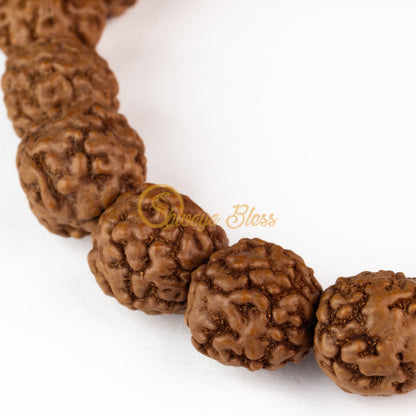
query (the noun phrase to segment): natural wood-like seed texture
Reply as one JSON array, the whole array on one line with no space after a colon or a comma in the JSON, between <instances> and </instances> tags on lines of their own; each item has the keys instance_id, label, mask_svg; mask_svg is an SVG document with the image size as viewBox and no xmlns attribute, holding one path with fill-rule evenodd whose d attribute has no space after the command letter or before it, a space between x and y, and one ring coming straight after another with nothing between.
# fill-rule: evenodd
<instances>
[{"instance_id":1,"label":"natural wood-like seed texture","mask_svg":"<svg viewBox=\"0 0 416 416\"><path fill-rule=\"evenodd\" d=\"M117 99L118 89L118 83L113 73L109 68L107 62L89 47L84 45L75 37L58 37L37 40L32 44L17 50L9 56L6 65L6 71L2 79L2 87L8 114L18 135L22 137L29 132L33 124L42 122L47 123L57 117L61 108L67 108L76 106L81 110L95 104L115 110L120 106Z\"/></svg>"},{"instance_id":2,"label":"natural wood-like seed texture","mask_svg":"<svg viewBox=\"0 0 416 416\"><path fill-rule=\"evenodd\" d=\"M18 148L17 163L21 184L28 198L32 210L42 224L52 232L64 236L81 237L91 232L98 223L98 219L104 210L114 203L118 196L132 189L137 189L146 179L146 162L143 142L124 117L116 112L94 105L87 112L76 107L64 110L61 117L49 123L41 124L37 130L25 137Z\"/></svg>"},{"instance_id":3,"label":"natural wood-like seed texture","mask_svg":"<svg viewBox=\"0 0 416 416\"><path fill-rule=\"evenodd\" d=\"M385 396L407 392L416 388L416 279L408 279L402 274L389 271L381 271L376 273L364 272L349 278L339 278L335 284L327 289L322 295L317 313L318 323L316 327L314 346L316 359L323 372L341 388L349 393Z\"/></svg>"},{"instance_id":4,"label":"natural wood-like seed texture","mask_svg":"<svg viewBox=\"0 0 416 416\"><path fill-rule=\"evenodd\" d=\"M261 369L275 370L283 366L288 362L299 362L311 348L313 343L313 330L315 322L315 311L319 298L321 287L313 275L313 270L307 267L301 257L276 245L257 239L244 239L236 244L213 254L207 264L193 271L185 320L191 331L193 344L198 351L226 365L241 366L253 371Z\"/></svg>"},{"instance_id":5,"label":"natural wood-like seed texture","mask_svg":"<svg viewBox=\"0 0 416 416\"><path fill-rule=\"evenodd\" d=\"M28 46L39 38L43 38L66 35L76 37L83 43L94 48L99 40L106 23L108 9L104 0L0 0L0 47L7 55L17 48Z\"/></svg>"},{"instance_id":6,"label":"natural wood-like seed texture","mask_svg":"<svg viewBox=\"0 0 416 416\"><path fill-rule=\"evenodd\" d=\"M157 314L184 313L186 305L191 272L206 261L213 252L227 246L228 240L222 228L212 223L202 227L203 222L178 223L160 227L167 215L173 214L178 218L206 218L207 214L186 195L174 194L167 188L146 184L137 192L130 192L120 197L117 202L105 211L92 235L94 248L89 254L90 267L99 285L107 295L113 296L122 304L133 310L141 310L149 314ZM183 203L183 210L178 205L178 195ZM139 214L139 202L142 208L143 216ZM142 201L138 199L147 192Z\"/></svg>"}]
</instances>

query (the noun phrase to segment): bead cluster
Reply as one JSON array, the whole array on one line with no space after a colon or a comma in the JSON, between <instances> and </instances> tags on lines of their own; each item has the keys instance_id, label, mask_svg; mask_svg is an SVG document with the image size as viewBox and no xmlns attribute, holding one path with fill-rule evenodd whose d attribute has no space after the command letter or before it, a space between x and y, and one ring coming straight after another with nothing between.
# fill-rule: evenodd
<instances>
[{"instance_id":1,"label":"bead cluster","mask_svg":"<svg viewBox=\"0 0 416 416\"><path fill-rule=\"evenodd\" d=\"M152 314L185 313L185 321L191 330L193 344L198 351L226 365L241 366L253 371L261 369L275 370L290 362L298 363L314 346L316 359L323 372L347 392L365 395L388 395L407 392L416 388L416 280L392 272L362 273L352 278L341 278L323 293L314 273L298 255L277 245L257 239L244 239L230 247L223 229L211 221L204 221L209 215L188 197L165 185L146 184L146 161L142 139L118 111L118 83L107 62L94 51L108 17L121 15L135 0L5 0L0 3L0 47L8 56L2 87L9 117L21 141L17 156L17 166L22 187L37 218L49 231L63 236L79 238L92 233L93 248L88 257L91 270L102 290L128 308Z\"/></svg>"}]
</instances>

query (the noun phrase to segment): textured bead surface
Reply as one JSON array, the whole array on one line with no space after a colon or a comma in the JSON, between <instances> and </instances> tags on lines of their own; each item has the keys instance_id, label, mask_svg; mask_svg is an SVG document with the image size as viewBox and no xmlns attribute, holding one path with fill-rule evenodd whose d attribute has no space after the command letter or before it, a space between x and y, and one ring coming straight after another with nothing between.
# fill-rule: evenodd
<instances>
[{"instance_id":1,"label":"textured bead surface","mask_svg":"<svg viewBox=\"0 0 416 416\"><path fill-rule=\"evenodd\" d=\"M95 105L86 115L74 108L69 111L65 111L62 117L50 123L40 125L37 131L27 136L20 144L17 157L17 164L21 183L34 213L42 224L52 232L65 236L81 237L91 232L96 224L101 213L116 200L119 195L129 190L138 188L145 181L146 165L143 143L137 134L128 124L125 118L114 111L107 110Z\"/></svg>"},{"instance_id":2,"label":"textured bead surface","mask_svg":"<svg viewBox=\"0 0 416 416\"><path fill-rule=\"evenodd\" d=\"M416 387L416 280L407 278L401 273L394 273L387 270L376 273L364 272L352 278L339 278L335 284L327 289L322 296L317 313L318 323L316 328L314 345L316 360L325 374L347 392L365 395L389 395L408 392Z\"/></svg>"},{"instance_id":3,"label":"textured bead surface","mask_svg":"<svg viewBox=\"0 0 416 416\"><path fill-rule=\"evenodd\" d=\"M9 117L12 121L17 134L22 137L29 131L33 123L39 123L45 118L45 122L56 117L56 111L62 107L78 106L78 108L89 107L92 103L117 110L119 105L117 98L118 90L118 84L116 79L105 60L98 56L98 54L75 38L67 37L55 37L47 39L40 39L29 46L18 50L10 55L6 64L6 71L2 79L2 87Z\"/></svg>"},{"instance_id":4,"label":"textured bead surface","mask_svg":"<svg viewBox=\"0 0 416 416\"><path fill-rule=\"evenodd\" d=\"M103 0L0 0L0 47L7 55L16 48L27 46L37 39L43 37L51 37L64 35L75 36L82 42L90 46L95 46L99 39L106 23L107 6Z\"/></svg>"},{"instance_id":5,"label":"textured bead surface","mask_svg":"<svg viewBox=\"0 0 416 416\"><path fill-rule=\"evenodd\" d=\"M313 275L313 271L307 267L301 258L294 253L279 246L256 239L243 239L239 243L213 254L206 265L201 266L192 275L185 320L191 331L193 344L198 351L227 365L242 366L254 371L262 368L272 370L282 367L288 362L299 362L312 346L313 340L313 328L315 321L315 307L318 301L321 288Z\"/></svg>"},{"instance_id":6,"label":"textured bead surface","mask_svg":"<svg viewBox=\"0 0 416 416\"><path fill-rule=\"evenodd\" d=\"M213 252L228 245L228 241L224 231L218 226L210 224L202 228L196 224L176 225L166 228L151 226L160 223L168 212L178 213L179 209L175 195L167 188L147 184L138 192L130 192L120 197L117 202L105 211L92 235L94 247L89 256L89 263L98 283L107 295L114 296L122 304L132 309L141 310L149 314L170 313L183 313L185 310L191 271L206 261ZM183 215L201 218L207 214L186 196L179 196L183 202ZM147 224L139 213L139 202L143 209L144 215L151 223ZM140 203L139 198L145 191L146 195Z\"/></svg>"}]
</instances>

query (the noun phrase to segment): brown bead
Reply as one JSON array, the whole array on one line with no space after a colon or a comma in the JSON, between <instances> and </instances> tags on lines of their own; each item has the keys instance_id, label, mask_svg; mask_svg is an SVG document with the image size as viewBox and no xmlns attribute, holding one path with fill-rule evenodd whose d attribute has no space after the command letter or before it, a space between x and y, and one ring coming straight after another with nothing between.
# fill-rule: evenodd
<instances>
[{"instance_id":1,"label":"brown bead","mask_svg":"<svg viewBox=\"0 0 416 416\"><path fill-rule=\"evenodd\" d=\"M6 64L6 71L2 79L2 87L9 117L12 121L17 134L22 137L28 132L33 124L56 117L56 111L63 107L77 106L78 108L90 107L92 103L116 110L120 107L117 99L118 89L118 83L106 61L90 48L82 44L78 39L69 37L55 37L44 39L39 39L29 46L20 49L10 55Z\"/></svg>"},{"instance_id":2,"label":"brown bead","mask_svg":"<svg viewBox=\"0 0 416 416\"><path fill-rule=\"evenodd\" d=\"M27 46L39 38L67 35L76 37L82 42L89 46L95 46L99 40L106 23L107 8L104 0L18 0L1 0L0 5L0 48L7 54L11 53L14 49Z\"/></svg>"},{"instance_id":3,"label":"brown bead","mask_svg":"<svg viewBox=\"0 0 416 416\"><path fill-rule=\"evenodd\" d=\"M312 269L308 268L300 257L294 253L279 246L256 239L243 239L236 244L213 254L206 265L201 266L192 275L185 320L191 331L193 344L198 351L226 365L245 367L252 371L261 369L276 370L290 361L298 363L313 345L313 329L315 321L315 307L318 303L321 287L314 277Z\"/></svg>"},{"instance_id":4,"label":"brown bead","mask_svg":"<svg viewBox=\"0 0 416 416\"><path fill-rule=\"evenodd\" d=\"M408 279L402 274L389 271L381 271L376 273L364 272L354 277L337 279L336 284L327 289L322 295L317 313L318 323L316 327L314 346L316 359L323 372L343 390L352 393L369 396L385 396L412 391L416 386L416 279Z\"/></svg>"},{"instance_id":5,"label":"brown bead","mask_svg":"<svg viewBox=\"0 0 416 416\"><path fill-rule=\"evenodd\" d=\"M88 254L90 267L98 283L105 293L114 297L122 304L133 310L141 310L149 314L172 313L181 313L185 311L191 272L206 261L213 252L229 244L225 233L219 226L207 221L208 215L188 197L180 194L166 186L146 184L137 192L130 192L120 197L117 202L105 211L92 235L94 249ZM164 222L172 215L181 220L176 222Z\"/></svg>"},{"instance_id":6,"label":"brown bead","mask_svg":"<svg viewBox=\"0 0 416 416\"><path fill-rule=\"evenodd\" d=\"M138 1L136 0L106 0L107 5L108 9L108 15L109 17L113 17L118 16L124 13L127 8L132 6Z\"/></svg>"},{"instance_id":7,"label":"brown bead","mask_svg":"<svg viewBox=\"0 0 416 416\"><path fill-rule=\"evenodd\" d=\"M17 165L21 183L34 213L42 224L52 232L64 236L81 237L91 232L97 223L102 212L113 203L120 194L132 189L136 189L144 182L146 173L146 162L143 143L137 134L128 124L125 118L112 110L106 110L98 106L93 106L88 113L83 113L76 108L64 111L62 117L38 127L36 131L28 135L20 144L17 157Z\"/></svg>"}]
</instances>

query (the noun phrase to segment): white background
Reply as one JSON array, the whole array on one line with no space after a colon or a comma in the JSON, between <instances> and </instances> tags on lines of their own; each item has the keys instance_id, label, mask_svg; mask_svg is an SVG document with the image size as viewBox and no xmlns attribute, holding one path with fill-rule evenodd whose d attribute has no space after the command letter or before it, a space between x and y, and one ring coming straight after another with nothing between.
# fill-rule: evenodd
<instances>
[{"instance_id":1,"label":"white background","mask_svg":"<svg viewBox=\"0 0 416 416\"><path fill-rule=\"evenodd\" d=\"M221 214L223 226L235 204L249 204L262 213L274 213L279 219L275 228L248 227L227 231L232 243L243 237L259 237L293 250L302 256L325 288L341 276L350 276L365 270L391 269L416 276L416 162L416 2L408 0L143 0L122 17L110 22L98 48L119 77L121 109L146 142L150 182L167 183L190 196L212 214ZM225 367L195 352L182 316L150 316L128 310L102 294L88 268L86 257L91 245L89 237L80 241L60 238L45 231L31 213L14 169L18 142L2 104L0 108L0 171L1 175L0 226L1 281L0 318L0 412L4 415L128 415L283 414L378 414L414 414L416 393L388 398L367 398L345 394L322 374L311 353L300 365L289 365L274 373ZM6 59L0 57L1 70Z\"/></svg>"}]
</instances>

